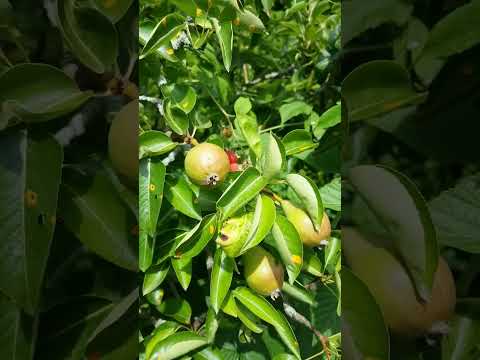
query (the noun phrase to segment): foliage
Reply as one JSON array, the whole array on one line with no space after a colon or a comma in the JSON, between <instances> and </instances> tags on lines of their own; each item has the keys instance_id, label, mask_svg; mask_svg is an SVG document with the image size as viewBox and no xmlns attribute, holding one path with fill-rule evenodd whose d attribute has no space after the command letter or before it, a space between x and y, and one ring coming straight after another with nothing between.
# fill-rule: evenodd
<instances>
[{"instance_id":1,"label":"foliage","mask_svg":"<svg viewBox=\"0 0 480 360\"><path fill-rule=\"evenodd\" d=\"M43 1L2 1L0 5L0 158L0 235L2 239L0 249L0 317L3 331L0 349L0 359L92 359L99 356L103 359L134 359L138 351L138 338L136 329L138 289L137 280L137 199L136 192L124 185L113 169L107 156L109 124L121 107L135 97L134 70L137 59L135 27L138 7L133 1L120 1L105 8L102 1L47 0Z\"/></svg>"},{"instance_id":2,"label":"foliage","mask_svg":"<svg viewBox=\"0 0 480 360\"><path fill-rule=\"evenodd\" d=\"M334 230L326 245L314 249L303 247L294 226L282 215L280 201L287 198L306 210L314 224L319 224L325 208L335 229L340 215L340 189L339 178L341 135L337 56L340 44L340 3L328 1L145 1L140 1L140 139L141 173L139 190L141 202L140 267L144 272L141 302L141 356L147 359L179 357L187 353L194 358L239 358L277 359L293 357L339 358L340 323L339 231ZM184 173L185 154L198 142L209 142L235 153L238 158L226 180L215 187L194 185ZM254 246L260 246L272 253L289 273L280 295L276 299L260 296L246 286L241 255ZM222 250L220 231L226 222L243 223L248 218L235 219L246 211L251 213L249 227L238 246Z\"/></svg>"}]
</instances>

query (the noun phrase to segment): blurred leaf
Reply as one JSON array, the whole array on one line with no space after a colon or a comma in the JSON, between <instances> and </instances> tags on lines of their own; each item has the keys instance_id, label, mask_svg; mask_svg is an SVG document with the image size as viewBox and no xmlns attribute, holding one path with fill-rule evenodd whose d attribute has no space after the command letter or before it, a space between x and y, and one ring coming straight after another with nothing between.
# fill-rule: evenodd
<instances>
[{"instance_id":1,"label":"blurred leaf","mask_svg":"<svg viewBox=\"0 0 480 360\"><path fill-rule=\"evenodd\" d=\"M198 220L202 219L199 209L198 204L194 202L194 195L187 182L183 176L181 176L174 181L167 180L166 184L165 193L167 200L171 203L174 208L183 214L190 217Z\"/></svg>"},{"instance_id":2,"label":"blurred leaf","mask_svg":"<svg viewBox=\"0 0 480 360\"><path fill-rule=\"evenodd\" d=\"M174 149L178 144L172 141L167 135L160 131L152 130L144 132L139 136L139 158L141 159L147 157L162 155L167 153Z\"/></svg>"},{"instance_id":3,"label":"blurred leaf","mask_svg":"<svg viewBox=\"0 0 480 360\"><path fill-rule=\"evenodd\" d=\"M280 114L281 118L281 124L283 124L295 117L302 114L309 115L312 111L312 106L304 102L300 101L296 101L294 102L282 105L279 109Z\"/></svg>"},{"instance_id":4,"label":"blurred leaf","mask_svg":"<svg viewBox=\"0 0 480 360\"><path fill-rule=\"evenodd\" d=\"M102 0L92 0L96 7L114 23L120 20L125 14L131 5L134 0L114 0L110 1Z\"/></svg>"},{"instance_id":5,"label":"blurred leaf","mask_svg":"<svg viewBox=\"0 0 480 360\"><path fill-rule=\"evenodd\" d=\"M401 255L414 282L420 297L424 299L429 299L435 273L437 268L438 258L438 251L435 231L426 202L413 182L404 175L392 169L381 166L364 165L351 168L349 172L349 181L391 235L395 246Z\"/></svg>"},{"instance_id":6,"label":"blurred leaf","mask_svg":"<svg viewBox=\"0 0 480 360\"><path fill-rule=\"evenodd\" d=\"M197 95L195 91L192 87L183 85L175 84L171 94L172 104L176 106L177 108L181 110L186 114L190 113L194 108L196 103Z\"/></svg>"},{"instance_id":7,"label":"blurred leaf","mask_svg":"<svg viewBox=\"0 0 480 360\"><path fill-rule=\"evenodd\" d=\"M153 360L157 359L168 360L174 359L186 354L189 352L209 343L206 338L198 335L190 331L183 331L171 335L164 340L160 341L153 349L150 358L146 360Z\"/></svg>"},{"instance_id":8,"label":"blurred leaf","mask_svg":"<svg viewBox=\"0 0 480 360\"><path fill-rule=\"evenodd\" d=\"M249 10L245 10L242 12L240 12L237 20L235 20L234 24L238 24L237 23L246 28L252 33L257 32L261 32L265 31L265 27L263 23L260 19L260 18L250 11Z\"/></svg>"},{"instance_id":9,"label":"blurred leaf","mask_svg":"<svg viewBox=\"0 0 480 360\"><path fill-rule=\"evenodd\" d=\"M266 185L268 181L264 177L260 175L257 169L250 167L243 172L225 191L221 197L217 202L217 208L221 213L222 219L225 219L229 217L259 194L259 193Z\"/></svg>"},{"instance_id":10,"label":"blurred leaf","mask_svg":"<svg viewBox=\"0 0 480 360\"><path fill-rule=\"evenodd\" d=\"M286 217L277 214L272 230L272 233L276 249L279 253L286 267L290 284L294 283L302 268L303 260L303 244L295 228Z\"/></svg>"},{"instance_id":11,"label":"blurred leaf","mask_svg":"<svg viewBox=\"0 0 480 360\"><path fill-rule=\"evenodd\" d=\"M479 214L480 204L480 173L473 176L461 179L455 187L442 193L437 197L430 201L429 207L439 243L443 245L460 249L467 252L476 253L480 253L480 244L478 240L478 236L480 229L480 218Z\"/></svg>"},{"instance_id":12,"label":"blurred leaf","mask_svg":"<svg viewBox=\"0 0 480 360\"><path fill-rule=\"evenodd\" d=\"M38 305L45 272L55 229L57 213L57 202L62 170L63 154L62 147L51 137L35 138L30 137L27 130L15 130L0 131L0 146L2 150L0 157L0 217L2 223L0 232L1 240L0 253L4 260L0 262L0 287L2 292L28 313L33 314Z\"/></svg>"},{"instance_id":13,"label":"blurred leaf","mask_svg":"<svg viewBox=\"0 0 480 360\"><path fill-rule=\"evenodd\" d=\"M244 97L240 97L235 101L234 108L236 115L245 115L249 113L252 109L252 105L249 99Z\"/></svg>"},{"instance_id":14,"label":"blurred leaf","mask_svg":"<svg viewBox=\"0 0 480 360\"><path fill-rule=\"evenodd\" d=\"M220 246L215 252L214 261L211 275L210 288L210 301L213 309L217 314L224 300L229 290L233 276L234 260L226 255Z\"/></svg>"}]
</instances>

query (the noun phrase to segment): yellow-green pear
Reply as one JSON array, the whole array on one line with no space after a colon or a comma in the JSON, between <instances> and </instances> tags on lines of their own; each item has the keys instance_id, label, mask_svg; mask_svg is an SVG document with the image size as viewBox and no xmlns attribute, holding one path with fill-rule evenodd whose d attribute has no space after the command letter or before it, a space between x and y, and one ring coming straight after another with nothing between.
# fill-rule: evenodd
<instances>
[{"instance_id":1,"label":"yellow-green pear","mask_svg":"<svg viewBox=\"0 0 480 360\"><path fill-rule=\"evenodd\" d=\"M248 285L251 289L262 295L266 296L272 294L273 292L282 288L284 280L284 269L280 262L268 252L258 245L248 251L242 256L244 267L244 275Z\"/></svg>"},{"instance_id":2,"label":"yellow-green pear","mask_svg":"<svg viewBox=\"0 0 480 360\"><path fill-rule=\"evenodd\" d=\"M254 214L250 212L239 216L231 218L224 222L216 241L223 249L228 257L237 257L244 244L248 237Z\"/></svg>"},{"instance_id":3,"label":"yellow-green pear","mask_svg":"<svg viewBox=\"0 0 480 360\"><path fill-rule=\"evenodd\" d=\"M381 309L387 324L393 332L413 337L422 335L431 332L441 331L446 325L446 321L450 319L454 311L456 299L455 283L451 272L445 260L440 257L435 275L430 301L425 303L419 299L413 283L406 269L396 257L385 248L376 246L367 240L364 235L354 228L342 228L343 253L352 270L367 286Z\"/></svg>"},{"instance_id":4,"label":"yellow-green pear","mask_svg":"<svg viewBox=\"0 0 480 360\"><path fill-rule=\"evenodd\" d=\"M315 229L313 222L305 211L293 205L290 201L282 200L281 204L288 220L293 224L299 235L304 245L311 247L315 247L321 245L322 241L327 241L331 234L331 226L330 221L326 213L324 213L319 230Z\"/></svg>"},{"instance_id":5,"label":"yellow-green pear","mask_svg":"<svg viewBox=\"0 0 480 360\"><path fill-rule=\"evenodd\" d=\"M184 165L187 176L197 185L205 185L214 186L224 180L230 170L230 164L229 159L225 151L217 145L209 143L201 143L189 150L186 156Z\"/></svg>"}]
</instances>

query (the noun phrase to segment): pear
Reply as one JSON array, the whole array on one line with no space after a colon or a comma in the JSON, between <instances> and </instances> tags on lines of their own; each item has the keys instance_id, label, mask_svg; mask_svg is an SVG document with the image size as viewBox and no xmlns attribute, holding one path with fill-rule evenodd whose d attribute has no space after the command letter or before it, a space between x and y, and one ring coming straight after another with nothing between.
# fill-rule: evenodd
<instances>
[{"instance_id":1,"label":"pear","mask_svg":"<svg viewBox=\"0 0 480 360\"><path fill-rule=\"evenodd\" d=\"M219 235L216 241L223 249L228 257L233 257L238 256L244 244L248 237L251 226L253 219L254 214L251 212L239 216L231 218L224 222Z\"/></svg>"},{"instance_id":2,"label":"pear","mask_svg":"<svg viewBox=\"0 0 480 360\"><path fill-rule=\"evenodd\" d=\"M352 270L367 286L381 309L387 324L393 332L413 337L423 335L427 333L442 331L446 326L446 321L450 319L454 311L456 299L455 283L451 272L445 260L440 257L434 279L433 287L430 300L425 303L418 298L414 285L407 271L398 259L389 251L385 248L375 246L370 242L355 228L342 228L343 253Z\"/></svg>"},{"instance_id":3,"label":"pear","mask_svg":"<svg viewBox=\"0 0 480 360\"><path fill-rule=\"evenodd\" d=\"M230 170L230 163L227 153L222 148L217 145L209 143L202 143L193 147L186 155L184 165L187 176L197 185L201 185L214 186L223 181L229 172Z\"/></svg>"},{"instance_id":4,"label":"pear","mask_svg":"<svg viewBox=\"0 0 480 360\"><path fill-rule=\"evenodd\" d=\"M288 220L293 224L299 235L304 245L311 247L315 247L321 245L322 241L327 240L331 234L331 225L328 217L325 212L323 215L319 230L315 229L314 224L306 212L301 209L294 206L290 201L282 200L281 204Z\"/></svg>"},{"instance_id":5,"label":"pear","mask_svg":"<svg viewBox=\"0 0 480 360\"><path fill-rule=\"evenodd\" d=\"M268 252L258 245L245 253L242 258L244 266L244 275L248 285L251 289L262 295L266 296L272 294L273 292L282 288L284 279L284 270L280 262Z\"/></svg>"}]
</instances>

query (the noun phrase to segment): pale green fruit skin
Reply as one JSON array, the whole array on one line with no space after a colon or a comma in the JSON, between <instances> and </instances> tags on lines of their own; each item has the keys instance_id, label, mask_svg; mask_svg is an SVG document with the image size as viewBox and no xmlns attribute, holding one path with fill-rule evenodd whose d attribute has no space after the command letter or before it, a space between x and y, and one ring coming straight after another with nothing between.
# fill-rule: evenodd
<instances>
[{"instance_id":1,"label":"pale green fruit skin","mask_svg":"<svg viewBox=\"0 0 480 360\"><path fill-rule=\"evenodd\" d=\"M138 109L139 104L137 100L133 100L122 108L116 115L110 127L108 139L108 146L109 156L113 166L117 172L127 180L131 184L136 184L138 181L139 163L138 154L138 130L139 126Z\"/></svg>"},{"instance_id":2,"label":"pale green fruit skin","mask_svg":"<svg viewBox=\"0 0 480 360\"><path fill-rule=\"evenodd\" d=\"M331 226L330 221L326 213L324 213L318 232L315 228L309 216L303 210L296 207L290 202L285 199L282 203L282 207L288 220L293 224L299 235L304 245L310 247L316 247L321 245L322 241L327 240L331 234Z\"/></svg>"},{"instance_id":3,"label":"pale green fruit skin","mask_svg":"<svg viewBox=\"0 0 480 360\"><path fill-rule=\"evenodd\" d=\"M381 309L387 324L393 332L413 337L420 336L429 332L434 324L448 321L454 313L456 297L455 283L451 272L446 262L440 256L438 266L435 276L430 302L424 304L419 301L413 284L407 272L400 262L386 249L374 246L365 239L357 230L350 228L342 228L343 246L342 250L353 271L368 287Z\"/></svg>"},{"instance_id":4,"label":"pale green fruit skin","mask_svg":"<svg viewBox=\"0 0 480 360\"><path fill-rule=\"evenodd\" d=\"M220 147L214 144L208 143L202 143L193 147L187 154L185 158L185 170L188 177L197 185L214 185L224 180L230 169L230 165L228 157L225 151Z\"/></svg>"},{"instance_id":5,"label":"pale green fruit skin","mask_svg":"<svg viewBox=\"0 0 480 360\"><path fill-rule=\"evenodd\" d=\"M225 252L227 256L231 257L235 257L239 255L239 253L247 239L250 229L254 214L252 213L246 213L244 215L228 219L223 225L219 235L216 241L222 248Z\"/></svg>"},{"instance_id":6,"label":"pale green fruit skin","mask_svg":"<svg viewBox=\"0 0 480 360\"><path fill-rule=\"evenodd\" d=\"M269 252L258 246L246 252L242 257L244 266L244 275L248 285L251 289L260 294L266 296L272 294L273 292L282 288L284 279L284 268Z\"/></svg>"}]
</instances>

